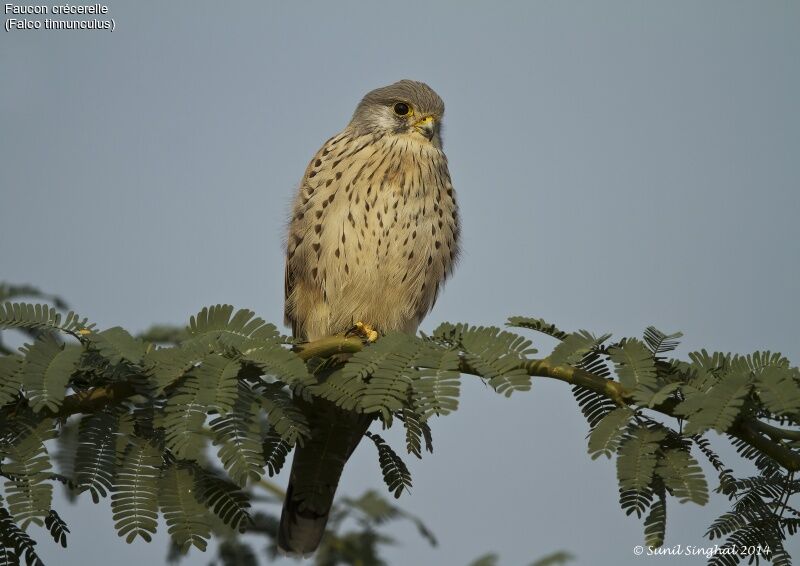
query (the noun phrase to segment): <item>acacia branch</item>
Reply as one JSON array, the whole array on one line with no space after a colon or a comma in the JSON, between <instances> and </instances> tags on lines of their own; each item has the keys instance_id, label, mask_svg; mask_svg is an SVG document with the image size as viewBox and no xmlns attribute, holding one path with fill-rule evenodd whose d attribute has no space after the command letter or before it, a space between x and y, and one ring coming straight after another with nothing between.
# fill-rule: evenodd
<instances>
[{"instance_id":1,"label":"acacia branch","mask_svg":"<svg viewBox=\"0 0 800 566\"><path fill-rule=\"evenodd\" d=\"M752 418L739 418L726 433L731 436L737 438L773 459L790 472L800 470L800 454L782 442L781 438L794 439L800 436L800 432L780 429ZM626 390L619 382L569 365L553 365L545 358L524 361L522 366L529 375L554 379L583 387L604 396L620 406L636 405L631 391ZM93 413L109 405L120 402L137 394L136 387L130 382L119 382L106 386L98 387L66 397L57 412L44 411L39 414L61 418L80 413ZM324 358L343 353L354 353L362 350L365 344L360 337L336 335L303 344L295 345L294 350L301 359ZM677 402L672 398L650 409L671 418L680 418L674 412ZM481 376L462 356L459 367L460 373Z\"/></svg>"}]
</instances>

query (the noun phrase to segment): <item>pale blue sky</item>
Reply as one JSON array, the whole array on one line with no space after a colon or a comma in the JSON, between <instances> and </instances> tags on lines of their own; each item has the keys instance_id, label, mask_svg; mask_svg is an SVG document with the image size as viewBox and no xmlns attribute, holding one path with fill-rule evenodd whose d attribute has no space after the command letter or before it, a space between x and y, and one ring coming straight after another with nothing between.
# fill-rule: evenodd
<instances>
[{"instance_id":1,"label":"pale blue sky","mask_svg":"<svg viewBox=\"0 0 800 566\"><path fill-rule=\"evenodd\" d=\"M768 347L800 361L798 284L800 251L800 3L786 1L742 2L301 2L111 1L117 31L18 31L0 34L0 278L58 292L99 325L141 330L153 322L182 323L204 305L223 302L253 309L269 320L281 322L283 272L282 239L288 204L308 161L323 141L343 127L364 92L405 77L428 82L447 102L445 147L461 207L465 254L423 329L445 320L501 325L508 315L542 316L566 328L636 335L649 324L686 334L681 355L697 347L745 352ZM499 551L502 565L523 564L542 554L564 548L579 556L578 564L665 564L679 561L634 559L631 548L643 540L641 523L619 511L614 464L586 456L586 426L566 385L536 379L532 392L505 399L467 378L459 412L434 423L435 454L411 463L415 487L399 504L424 518L442 544L432 550L407 526L393 531L403 544L388 552L392 564L461 565L487 551ZM117 565L163 562L165 543L126 545L115 538L107 503L59 507L73 531L67 553L44 540L40 548L50 564L106 563L112 554ZM667 544L712 544L699 537L725 504L717 499L705 508L670 505ZM363 443L346 470L340 494L356 495L368 487L383 488L373 447ZM204 564L211 556L192 554L186 564Z\"/></svg>"}]
</instances>

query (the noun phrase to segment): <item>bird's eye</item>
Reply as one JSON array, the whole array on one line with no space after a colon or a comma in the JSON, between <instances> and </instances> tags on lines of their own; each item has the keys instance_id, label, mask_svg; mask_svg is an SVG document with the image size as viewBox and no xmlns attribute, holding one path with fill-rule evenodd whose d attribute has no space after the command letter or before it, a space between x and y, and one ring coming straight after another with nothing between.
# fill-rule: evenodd
<instances>
[{"instance_id":1,"label":"bird's eye","mask_svg":"<svg viewBox=\"0 0 800 566\"><path fill-rule=\"evenodd\" d=\"M406 116L411 112L411 108L407 103L399 102L394 105L393 109L396 114L400 116Z\"/></svg>"}]
</instances>

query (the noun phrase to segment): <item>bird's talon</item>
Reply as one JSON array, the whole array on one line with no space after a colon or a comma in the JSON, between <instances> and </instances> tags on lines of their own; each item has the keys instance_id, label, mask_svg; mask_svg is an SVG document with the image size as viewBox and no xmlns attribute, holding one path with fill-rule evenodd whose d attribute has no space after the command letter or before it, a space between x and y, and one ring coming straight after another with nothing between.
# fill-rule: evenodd
<instances>
[{"instance_id":1,"label":"bird's talon","mask_svg":"<svg viewBox=\"0 0 800 566\"><path fill-rule=\"evenodd\" d=\"M379 335L377 331L371 326L363 322L357 321L355 325L356 332L370 342L374 342L378 339Z\"/></svg>"}]
</instances>

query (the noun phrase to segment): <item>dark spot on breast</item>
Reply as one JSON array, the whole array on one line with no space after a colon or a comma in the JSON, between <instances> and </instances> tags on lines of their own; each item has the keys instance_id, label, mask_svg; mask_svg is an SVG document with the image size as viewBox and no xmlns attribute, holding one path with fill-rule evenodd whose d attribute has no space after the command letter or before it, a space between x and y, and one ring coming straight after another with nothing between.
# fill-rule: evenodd
<instances>
[{"instance_id":1,"label":"dark spot on breast","mask_svg":"<svg viewBox=\"0 0 800 566\"><path fill-rule=\"evenodd\" d=\"M365 202L365 208L367 212L371 209L369 208L371 208L369 203L367 202Z\"/></svg>"},{"instance_id":2,"label":"dark spot on breast","mask_svg":"<svg viewBox=\"0 0 800 566\"><path fill-rule=\"evenodd\" d=\"M295 219L298 220L302 219L304 215L305 214L301 211L295 215Z\"/></svg>"},{"instance_id":3,"label":"dark spot on breast","mask_svg":"<svg viewBox=\"0 0 800 566\"><path fill-rule=\"evenodd\" d=\"M430 254L427 262L427 263L429 267L432 263L433 259L431 255Z\"/></svg>"},{"instance_id":4,"label":"dark spot on breast","mask_svg":"<svg viewBox=\"0 0 800 566\"><path fill-rule=\"evenodd\" d=\"M297 234L293 234L293 238L295 246L297 246L303 241L303 237L302 236Z\"/></svg>"},{"instance_id":5,"label":"dark spot on breast","mask_svg":"<svg viewBox=\"0 0 800 566\"><path fill-rule=\"evenodd\" d=\"M311 272L313 280L314 279L316 279L318 274L318 270L315 266L315 268L313 268Z\"/></svg>"},{"instance_id":6,"label":"dark spot on breast","mask_svg":"<svg viewBox=\"0 0 800 566\"><path fill-rule=\"evenodd\" d=\"M340 250L338 247L335 251L335 255L338 259L340 256Z\"/></svg>"},{"instance_id":7,"label":"dark spot on breast","mask_svg":"<svg viewBox=\"0 0 800 566\"><path fill-rule=\"evenodd\" d=\"M416 239L417 235L417 231L415 229L412 233L412 239Z\"/></svg>"},{"instance_id":8,"label":"dark spot on breast","mask_svg":"<svg viewBox=\"0 0 800 566\"><path fill-rule=\"evenodd\" d=\"M337 172L336 174L336 178L337 180L341 179L342 176L342 172Z\"/></svg>"},{"instance_id":9,"label":"dark spot on breast","mask_svg":"<svg viewBox=\"0 0 800 566\"><path fill-rule=\"evenodd\" d=\"M438 249L441 247L441 242L439 241L435 241L435 248Z\"/></svg>"},{"instance_id":10,"label":"dark spot on breast","mask_svg":"<svg viewBox=\"0 0 800 566\"><path fill-rule=\"evenodd\" d=\"M344 244L346 240L346 237L344 233L342 233L341 240L342 243Z\"/></svg>"},{"instance_id":11,"label":"dark spot on breast","mask_svg":"<svg viewBox=\"0 0 800 566\"><path fill-rule=\"evenodd\" d=\"M332 184L333 180L332 179L328 179L325 184L326 187L328 187Z\"/></svg>"},{"instance_id":12,"label":"dark spot on breast","mask_svg":"<svg viewBox=\"0 0 800 566\"><path fill-rule=\"evenodd\" d=\"M408 254L408 258L409 260L413 258L414 253L413 250Z\"/></svg>"},{"instance_id":13,"label":"dark spot on breast","mask_svg":"<svg viewBox=\"0 0 800 566\"><path fill-rule=\"evenodd\" d=\"M349 274L349 265L346 263L344 267L345 273Z\"/></svg>"},{"instance_id":14,"label":"dark spot on breast","mask_svg":"<svg viewBox=\"0 0 800 566\"><path fill-rule=\"evenodd\" d=\"M309 178L312 178L316 176L317 172L318 171L311 171L309 175Z\"/></svg>"},{"instance_id":15,"label":"dark spot on breast","mask_svg":"<svg viewBox=\"0 0 800 566\"><path fill-rule=\"evenodd\" d=\"M432 234L433 235L437 234L436 233L436 226L434 225L433 224L431 228Z\"/></svg>"},{"instance_id":16,"label":"dark spot on breast","mask_svg":"<svg viewBox=\"0 0 800 566\"><path fill-rule=\"evenodd\" d=\"M348 214L348 219L353 227L355 227L355 221L351 211ZM342 237L344 238L344 234Z\"/></svg>"},{"instance_id":17,"label":"dark spot on breast","mask_svg":"<svg viewBox=\"0 0 800 566\"><path fill-rule=\"evenodd\" d=\"M321 244L316 242L312 244L312 246L313 250L319 254L321 248Z\"/></svg>"},{"instance_id":18,"label":"dark spot on breast","mask_svg":"<svg viewBox=\"0 0 800 566\"><path fill-rule=\"evenodd\" d=\"M316 218L319 219L323 215L323 211L321 210L317 210L315 213Z\"/></svg>"},{"instance_id":19,"label":"dark spot on breast","mask_svg":"<svg viewBox=\"0 0 800 566\"><path fill-rule=\"evenodd\" d=\"M318 167L320 166L322 162L321 159L317 159L315 162L315 166Z\"/></svg>"},{"instance_id":20,"label":"dark spot on breast","mask_svg":"<svg viewBox=\"0 0 800 566\"><path fill-rule=\"evenodd\" d=\"M315 233L320 234L322 229L322 228L321 224L316 224L314 227Z\"/></svg>"}]
</instances>

